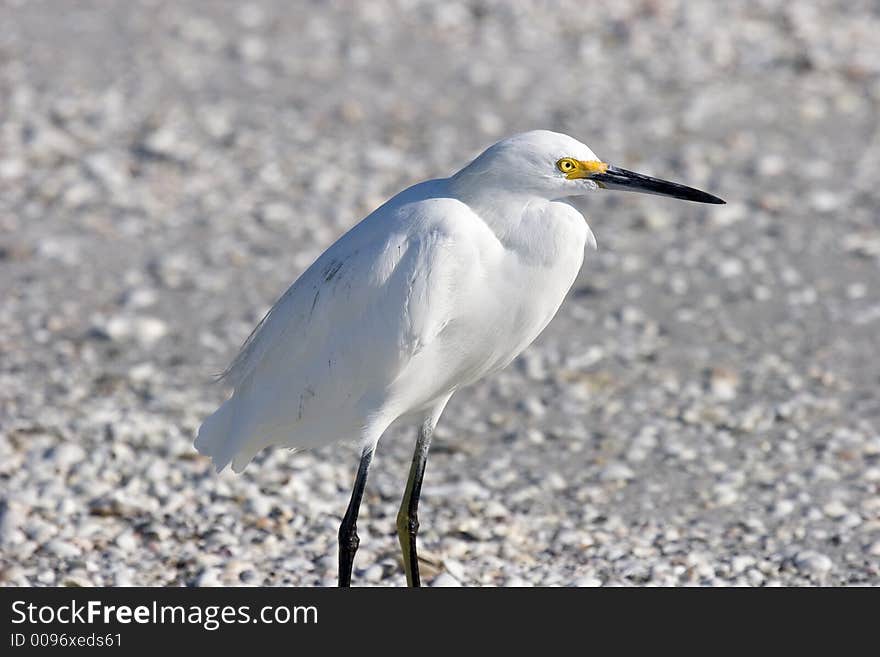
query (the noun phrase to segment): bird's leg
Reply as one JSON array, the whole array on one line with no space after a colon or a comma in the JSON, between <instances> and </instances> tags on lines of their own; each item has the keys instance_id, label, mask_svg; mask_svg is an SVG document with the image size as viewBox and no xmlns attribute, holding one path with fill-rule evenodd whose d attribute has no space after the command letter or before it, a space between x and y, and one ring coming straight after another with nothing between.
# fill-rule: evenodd
<instances>
[{"instance_id":1,"label":"bird's leg","mask_svg":"<svg viewBox=\"0 0 880 657\"><path fill-rule=\"evenodd\" d=\"M359 545L359 538L357 534L356 523L359 509L363 495L368 472L373 455L374 447L370 446L363 450L351 498L339 530L339 563L338 582L340 587L350 587L353 563L355 554Z\"/></svg>"},{"instance_id":2,"label":"bird's leg","mask_svg":"<svg viewBox=\"0 0 880 657\"><path fill-rule=\"evenodd\" d=\"M433 431L433 421L424 423L419 432L412 463L404 495L397 518L398 535L402 550L408 587L420 587L420 582L416 544L416 537L419 526L417 512L421 488Z\"/></svg>"}]
</instances>

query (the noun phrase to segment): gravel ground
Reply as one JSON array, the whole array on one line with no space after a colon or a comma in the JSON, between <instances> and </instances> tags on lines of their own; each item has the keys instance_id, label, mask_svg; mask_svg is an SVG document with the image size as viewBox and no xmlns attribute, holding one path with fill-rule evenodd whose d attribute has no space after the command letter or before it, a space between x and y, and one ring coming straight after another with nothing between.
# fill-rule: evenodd
<instances>
[{"instance_id":1,"label":"gravel ground","mask_svg":"<svg viewBox=\"0 0 880 657\"><path fill-rule=\"evenodd\" d=\"M359 457L346 445L293 456L283 450L264 452L242 476L218 475L190 446L199 423L229 392L210 383L273 300L330 242L395 191L424 178L447 175L499 137L538 126L571 133L612 163L705 188L729 200L721 209L637 195L597 194L582 203L599 243L558 316L533 347L504 372L453 398L438 429L423 495L421 542L433 585L880 585L880 192L875 181L880 167L880 10L870 0L726 3L618 0L614 3L473 1L384 3L0 1L0 539L0 582L7 585L334 584L337 532ZM413 431L386 436L381 442L362 511L355 583L402 585L394 522L415 436Z\"/></svg>"}]
</instances>

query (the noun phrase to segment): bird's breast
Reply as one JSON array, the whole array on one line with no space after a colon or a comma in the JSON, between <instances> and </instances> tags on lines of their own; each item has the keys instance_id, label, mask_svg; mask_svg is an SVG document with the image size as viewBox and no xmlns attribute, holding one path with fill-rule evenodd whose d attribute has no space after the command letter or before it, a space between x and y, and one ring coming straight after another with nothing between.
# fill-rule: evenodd
<instances>
[{"instance_id":1,"label":"bird's breast","mask_svg":"<svg viewBox=\"0 0 880 657\"><path fill-rule=\"evenodd\" d=\"M554 258L523 258L521 254L511 250L505 251L501 262L485 271L485 277L481 282L481 292L475 303L470 304L470 311L458 319L448 335L451 344L466 345L466 353L460 354L462 364L471 371L462 377L470 383L504 367L534 341L554 317L577 276L583 261L584 239L572 234L567 244L554 246Z\"/></svg>"},{"instance_id":2,"label":"bird's breast","mask_svg":"<svg viewBox=\"0 0 880 657\"><path fill-rule=\"evenodd\" d=\"M482 223L482 229L472 229L460 238L467 239L475 266L469 269L466 277L450 281L449 317L432 341L424 345L394 383L390 397L396 400L398 405L409 410L427 404L504 367L534 341L555 315L576 278L582 263L589 230L582 216L571 205L555 204L537 205L532 214L513 215L505 227L501 221Z\"/></svg>"}]
</instances>

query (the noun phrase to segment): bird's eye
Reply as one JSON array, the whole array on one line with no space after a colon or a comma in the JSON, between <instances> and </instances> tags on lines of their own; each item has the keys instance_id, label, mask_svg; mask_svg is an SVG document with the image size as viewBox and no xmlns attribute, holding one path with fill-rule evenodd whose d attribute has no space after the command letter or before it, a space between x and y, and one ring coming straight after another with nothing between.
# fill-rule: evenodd
<instances>
[{"instance_id":1,"label":"bird's eye","mask_svg":"<svg viewBox=\"0 0 880 657\"><path fill-rule=\"evenodd\" d=\"M563 158L557 162L557 167L561 172L566 173L570 173L575 170L576 166L575 162L569 158Z\"/></svg>"}]
</instances>

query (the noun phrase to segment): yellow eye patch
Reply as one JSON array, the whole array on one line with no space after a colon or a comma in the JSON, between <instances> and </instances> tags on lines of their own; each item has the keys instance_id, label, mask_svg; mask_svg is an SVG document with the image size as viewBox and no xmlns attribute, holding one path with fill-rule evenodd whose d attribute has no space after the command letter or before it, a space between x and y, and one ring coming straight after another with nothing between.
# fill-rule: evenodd
<instances>
[{"instance_id":1,"label":"yellow eye patch","mask_svg":"<svg viewBox=\"0 0 880 657\"><path fill-rule=\"evenodd\" d=\"M596 160L584 161L571 158L562 158L556 162L557 169L564 174L567 179L574 179L585 178L598 173L605 173L608 168L607 164Z\"/></svg>"}]
</instances>

